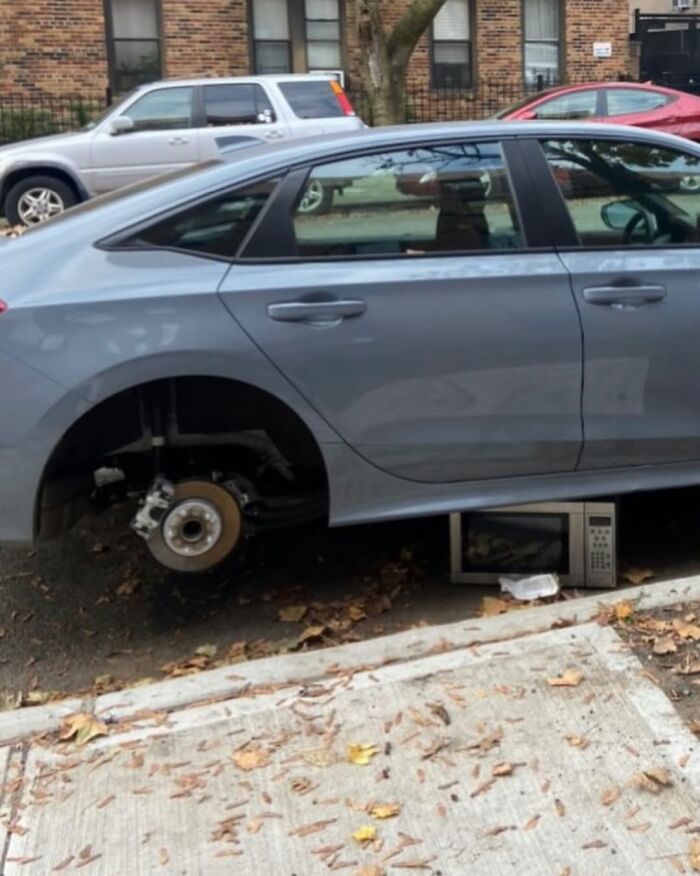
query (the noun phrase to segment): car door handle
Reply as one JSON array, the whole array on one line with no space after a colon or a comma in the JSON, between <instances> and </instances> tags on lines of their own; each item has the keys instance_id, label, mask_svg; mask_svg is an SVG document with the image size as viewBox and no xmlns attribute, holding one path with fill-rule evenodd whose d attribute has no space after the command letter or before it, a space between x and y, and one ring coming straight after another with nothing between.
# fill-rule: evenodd
<instances>
[{"instance_id":1,"label":"car door handle","mask_svg":"<svg viewBox=\"0 0 700 876\"><path fill-rule=\"evenodd\" d=\"M263 133L263 137L269 140L284 139L284 134L280 131L269 131Z\"/></svg>"},{"instance_id":2,"label":"car door handle","mask_svg":"<svg viewBox=\"0 0 700 876\"><path fill-rule=\"evenodd\" d=\"M172 146L181 145L186 145L189 143L189 139L184 137L173 137L168 140L169 145L174 145Z\"/></svg>"},{"instance_id":3,"label":"car door handle","mask_svg":"<svg viewBox=\"0 0 700 876\"><path fill-rule=\"evenodd\" d=\"M340 299L338 300L308 301L295 301L274 303L267 306L267 313L271 319L282 322L302 322L319 325L332 325L339 324L343 319L361 316L366 310L366 301L351 299Z\"/></svg>"},{"instance_id":4,"label":"car door handle","mask_svg":"<svg viewBox=\"0 0 700 876\"><path fill-rule=\"evenodd\" d=\"M612 286L588 287L583 289L583 297L590 304L611 306L621 309L635 309L664 299L667 294L665 287L658 285L637 285L633 286Z\"/></svg>"}]
</instances>

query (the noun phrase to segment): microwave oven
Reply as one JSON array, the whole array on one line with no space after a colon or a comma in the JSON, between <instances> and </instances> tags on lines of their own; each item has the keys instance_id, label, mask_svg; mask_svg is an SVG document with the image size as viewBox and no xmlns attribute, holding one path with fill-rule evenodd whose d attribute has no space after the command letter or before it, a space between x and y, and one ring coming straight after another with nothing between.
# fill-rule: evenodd
<instances>
[{"instance_id":1,"label":"microwave oven","mask_svg":"<svg viewBox=\"0 0 700 876\"><path fill-rule=\"evenodd\" d=\"M617 504L608 501L546 503L504 507L476 512L450 514L451 578L454 583L495 584L504 576L525 576L546 573L556 573L562 586L589 588L614 588L617 584L616 530L617 526Z\"/></svg>"}]
</instances>

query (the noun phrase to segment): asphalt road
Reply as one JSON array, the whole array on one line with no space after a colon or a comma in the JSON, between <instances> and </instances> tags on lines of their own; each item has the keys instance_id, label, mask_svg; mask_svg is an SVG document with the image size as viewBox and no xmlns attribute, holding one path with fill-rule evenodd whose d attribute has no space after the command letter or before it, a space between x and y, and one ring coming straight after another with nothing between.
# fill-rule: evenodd
<instances>
[{"instance_id":1,"label":"asphalt road","mask_svg":"<svg viewBox=\"0 0 700 876\"><path fill-rule=\"evenodd\" d=\"M456 621L479 614L483 595L498 595L494 589L449 584L447 519L437 518L334 530L309 528L278 533L247 542L243 552L218 571L197 578L165 573L153 564L142 543L127 531L128 508L87 520L60 541L44 544L31 551L0 550L0 689L12 703L19 693L41 699L45 691L71 691L90 688L99 676L102 687L159 677L168 674L205 668L218 660L254 658L299 647L298 637L310 628L323 631L301 647L312 647L399 631L415 625ZM623 502L620 519L622 564L653 571L657 580L700 573L700 488L631 496ZM294 618L300 607L307 609L302 620L281 620L279 612L290 607Z\"/></svg>"}]
</instances>

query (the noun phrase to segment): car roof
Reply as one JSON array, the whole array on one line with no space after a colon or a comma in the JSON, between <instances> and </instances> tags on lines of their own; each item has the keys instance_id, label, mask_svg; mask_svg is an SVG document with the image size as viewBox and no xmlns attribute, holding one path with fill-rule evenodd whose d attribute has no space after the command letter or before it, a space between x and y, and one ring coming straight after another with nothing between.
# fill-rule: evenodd
<instances>
[{"instance_id":1,"label":"car roof","mask_svg":"<svg viewBox=\"0 0 700 876\"><path fill-rule=\"evenodd\" d=\"M574 92L598 89L620 89L645 90L674 95L696 96L651 82L623 81L611 80L613 81L594 81L583 83L555 86L533 93L531 97L532 102L545 97Z\"/></svg>"},{"instance_id":2,"label":"car roof","mask_svg":"<svg viewBox=\"0 0 700 876\"><path fill-rule=\"evenodd\" d=\"M219 77L174 77L150 82L139 86L138 91L148 90L167 86L200 85L223 83L241 83L263 81L271 81L288 82L316 80L326 81L336 78L332 73L306 73L304 74L259 74Z\"/></svg>"}]
</instances>

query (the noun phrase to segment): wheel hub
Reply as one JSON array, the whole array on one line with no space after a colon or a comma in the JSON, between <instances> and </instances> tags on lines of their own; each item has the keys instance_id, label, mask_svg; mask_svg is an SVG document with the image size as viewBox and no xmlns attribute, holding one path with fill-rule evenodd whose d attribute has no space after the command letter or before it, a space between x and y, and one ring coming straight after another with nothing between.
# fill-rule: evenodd
<instances>
[{"instance_id":1,"label":"wheel hub","mask_svg":"<svg viewBox=\"0 0 700 876\"><path fill-rule=\"evenodd\" d=\"M24 224L28 226L42 223L64 211L64 202L58 193L50 189L44 188L33 188L24 193L20 199L17 207L20 218Z\"/></svg>"},{"instance_id":2,"label":"wheel hub","mask_svg":"<svg viewBox=\"0 0 700 876\"><path fill-rule=\"evenodd\" d=\"M224 524L222 516L213 503L202 499L189 499L178 504L165 516L162 525L164 539L169 548L179 556L200 556L215 546L221 536Z\"/></svg>"},{"instance_id":3,"label":"wheel hub","mask_svg":"<svg viewBox=\"0 0 700 876\"><path fill-rule=\"evenodd\" d=\"M181 572L203 572L216 566L233 552L241 538L243 521L241 507L237 499L229 490L214 482L192 480L175 484L170 505L156 529L147 541L148 548L156 560L171 570Z\"/></svg>"}]
</instances>

